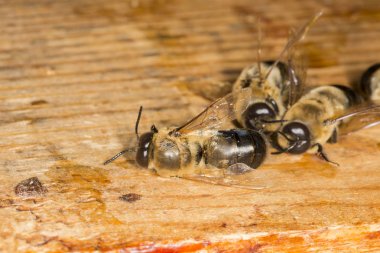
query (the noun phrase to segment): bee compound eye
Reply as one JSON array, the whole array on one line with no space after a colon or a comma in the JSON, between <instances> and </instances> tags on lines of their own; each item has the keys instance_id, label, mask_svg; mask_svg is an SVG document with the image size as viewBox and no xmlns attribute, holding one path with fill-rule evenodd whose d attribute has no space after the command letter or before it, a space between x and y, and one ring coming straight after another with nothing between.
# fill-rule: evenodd
<instances>
[{"instance_id":1,"label":"bee compound eye","mask_svg":"<svg viewBox=\"0 0 380 253\"><path fill-rule=\"evenodd\" d=\"M310 132L308 128L305 124L298 122L290 122L284 126L282 131L285 135L289 137L290 140L287 152L295 154L300 154L305 152L309 149L310 145Z\"/></svg>"},{"instance_id":2,"label":"bee compound eye","mask_svg":"<svg viewBox=\"0 0 380 253\"><path fill-rule=\"evenodd\" d=\"M149 163L149 149L151 145L153 136L153 133L151 132L147 132L149 133L144 133L144 134L140 136L138 148L136 155L136 162L142 167L147 168Z\"/></svg>"},{"instance_id":3,"label":"bee compound eye","mask_svg":"<svg viewBox=\"0 0 380 253\"><path fill-rule=\"evenodd\" d=\"M251 105L247 108L243 114L244 121L245 123L245 127L256 130L259 130L263 128L263 120L271 120L275 119L276 115L276 114L272 108L267 104L262 102L258 103L255 103Z\"/></svg>"}]
</instances>

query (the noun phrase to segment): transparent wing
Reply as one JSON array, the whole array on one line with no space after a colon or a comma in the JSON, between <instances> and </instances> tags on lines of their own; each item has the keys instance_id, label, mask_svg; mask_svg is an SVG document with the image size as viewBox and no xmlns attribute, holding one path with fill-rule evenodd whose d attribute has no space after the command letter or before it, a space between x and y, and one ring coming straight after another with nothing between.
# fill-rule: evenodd
<instances>
[{"instance_id":1,"label":"transparent wing","mask_svg":"<svg viewBox=\"0 0 380 253\"><path fill-rule=\"evenodd\" d=\"M287 43L284 48L281 52L278 58L271 67L267 73L264 80L266 80L271 72L279 63L281 61L287 64L287 74L285 82L284 93L288 98L286 102L287 106L289 107L296 102L303 92L302 86L306 83L306 68L304 59L297 48L297 43L301 41L305 36L311 27L317 20L322 14L322 10L316 14L296 31L291 33Z\"/></svg>"},{"instance_id":2,"label":"transparent wing","mask_svg":"<svg viewBox=\"0 0 380 253\"><path fill-rule=\"evenodd\" d=\"M211 130L220 128L223 124L232 120L236 119L236 115L235 110L237 102L238 103L242 100L249 101L251 97L251 89L246 88L239 91L239 102L236 98L236 94L230 93L223 97L215 101L210 105L202 112L198 115L182 126L178 127L175 131L183 134L198 130Z\"/></svg>"},{"instance_id":3,"label":"transparent wing","mask_svg":"<svg viewBox=\"0 0 380 253\"><path fill-rule=\"evenodd\" d=\"M346 135L357 131L363 129L369 128L380 124L380 106L372 105L367 106L362 106L359 108L355 108L340 116L335 118L329 119L324 122L326 125L341 122L339 126L339 135Z\"/></svg>"},{"instance_id":4,"label":"transparent wing","mask_svg":"<svg viewBox=\"0 0 380 253\"><path fill-rule=\"evenodd\" d=\"M286 106L289 108L291 106L301 97L304 92L304 87L306 82L307 74L307 70L305 62L305 58L301 51L297 49L297 45L288 51L286 63L287 62L288 67L287 80L285 81L284 92L287 96Z\"/></svg>"},{"instance_id":5,"label":"transparent wing","mask_svg":"<svg viewBox=\"0 0 380 253\"><path fill-rule=\"evenodd\" d=\"M262 185L257 184L255 180L251 178L247 178L247 176L245 173L245 177L240 176L229 176L231 175L223 176L218 176L220 177L214 176L195 175L189 176L181 176L180 178L187 180L203 183L228 187L244 189L251 190L259 190L263 189L268 188L268 186Z\"/></svg>"}]
</instances>

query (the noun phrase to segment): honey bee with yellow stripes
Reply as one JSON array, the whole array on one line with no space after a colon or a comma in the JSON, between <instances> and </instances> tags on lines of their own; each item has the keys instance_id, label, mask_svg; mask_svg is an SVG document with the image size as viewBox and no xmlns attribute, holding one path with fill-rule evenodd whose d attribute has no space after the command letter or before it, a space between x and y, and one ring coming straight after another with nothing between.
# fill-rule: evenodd
<instances>
[{"instance_id":1,"label":"honey bee with yellow stripes","mask_svg":"<svg viewBox=\"0 0 380 253\"><path fill-rule=\"evenodd\" d=\"M302 87L305 75L305 70L302 65L295 61L295 52L294 48L300 40L302 40L310 28L323 13L319 11L315 16L310 19L291 36L276 61L260 61L260 49L258 49L258 63L247 67L243 70L237 80L234 82L232 91L238 98L247 94L239 92L243 89L249 89L251 93L249 99L239 100L244 102L237 105L237 123L245 128L272 132L279 126L275 123L281 123L285 111L299 98L302 93Z\"/></svg>"},{"instance_id":2,"label":"honey bee with yellow stripes","mask_svg":"<svg viewBox=\"0 0 380 253\"><path fill-rule=\"evenodd\" d=\"M288 66L282 62L278 62L276 66L273 66L274 62L267 61L269 62L261 62L252 66L246 67L242 72L233 86L233 91L239 98L241 89L250 89L251 92L250 99L244 100L246 104L237 104L237 122L245 128L259 130L264 129L269 132L273 127L277 127L272 123L278 123L280 120L286 109L284 91L288 87L287 80ZM268 78L264 81L263 79L264 73L269 73Z\"/></svg>"},{"instance_id":3,"label":"honey bee with yellow stripes","mask_svg":"<svg viewBox=\"0 0 380 253\"><path fill-rule=\"evenodd\" d=\"M138 126L142 110L141 106L136 123L135 130L138 140L138 146L124 150L105 162L104 164L108 164L123 154L132 151L135 155L135 160L140 167L154 171L159 175L165 177L171 177L175 176L184 177L197 175L211 177L220 177L226 175L244 174L260 166L266 157L268 144L264 135L258 131L246 129L238 129L220 130L220 127L226 122L235 118L234 105L236 101L231 93L213 103L201 113L182 126L158 129L153 125L150 132L145 133L139 136L138 131Z\"/></svg>"},{"instance_id":4,"label":"honey bee with yellow stripes","mask_svg":"<svg viewBox=\"0 0 380 253\"><path fill-rule=\"evenodd\" d=\"M275 154L283 153L300 154L307 152L311 153L315 153L324 160L332 163L322 149L325 142L336 143L338 135L344 135L358 130L364 128L372 126L380 122L380 106L368 106L364 104L362 98L354 90L349 87L341 85L328 85L318 87L312 89L298 100L285 114L284 119L285 123L276 131L272 133L271 138L272 145L279 151Z\"/></svg>"}]
</instances>

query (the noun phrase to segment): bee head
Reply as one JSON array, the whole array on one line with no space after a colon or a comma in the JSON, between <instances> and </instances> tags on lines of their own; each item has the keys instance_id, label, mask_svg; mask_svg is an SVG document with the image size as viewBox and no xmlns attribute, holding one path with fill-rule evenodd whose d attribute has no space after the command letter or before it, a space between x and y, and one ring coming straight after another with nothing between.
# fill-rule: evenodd
<instances>
[{"instance_id":1,"label":"bee head","mask_svg":"<svg viewBox=\"0 0 380 253\"><path fill-rule=\"evenodd\" d=\"M145 133L140 136L139 137L138 130L139 123L141 116L143 107L141 105L138 115L135 126L135 133L137 138L138 146L133 148L128 148L120 152L111 158L104 162L104 166L112 162L124 154L130 152L136 153L135 161L142 167L147 168L149 163L149 149L150 149L154 134L158 132L158 131L154 125L152 125L151 130L150 132Z\"/></svg>"},{"instance_id":2,"label":"bee head","mask_svg":"<svg viewBox=\"0 0 380 253\"><path fill-rule=\"evenodd\" d=\"M274 120L276 118L276 114L275 112L267 103L263 102L259 102L259 103L250 104L243 114L243 116L245 127L256 130L260 130L264 128L265 124L270 122Z\"/></svg>"},{"instance_id":3,"label":"bee head","mask_svg":"<svg viewBox=\"0 0 380 253\"><path fill-rule=\"evenodd\" d=\"M137 147L136 157L136 161L141 167L146 168L148 167L149 163L149 150L152 144L152 142L154 134L158 132L158 131L154 125L152 125L151 130L150 132L147 132L139 136L138 149Z\"/></svg>"},{"instance_id":4,"label":"bee head","mask_svg":"<svg viewBox=\"0 0 380 253\"><path fill-rule=\"evenodd\" d=\"M283 126L281 131L275 132L272 136L272 143L274 147L282 152L286 152L294 154L300 154L306 152L310 147L311 142L310 131L308 127L304 124L299 122L295 122L293 121Z\"/></svg>"}]
</instances>

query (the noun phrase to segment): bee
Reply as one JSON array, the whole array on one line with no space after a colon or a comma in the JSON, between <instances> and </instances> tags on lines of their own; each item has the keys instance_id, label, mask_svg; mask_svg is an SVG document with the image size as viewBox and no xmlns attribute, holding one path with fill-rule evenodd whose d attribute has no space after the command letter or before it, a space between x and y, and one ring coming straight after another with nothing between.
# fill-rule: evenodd
<instances>
[{"instance_id":1,"label":"bee","mask_svg":"<svg viewBox=\"0 0 380 253\"><path fill-rule=\"evenodd\" d=\"M364 96L369 102L380 105L380 63L376 63L368 68L363 74L360 81L360 88L363 93L364 93Z\"/></svg>"},{"instance_id":2,"label":"bee","mask_svg":"<svg viewBox=\"0 0 380 253\"><path fill-rule=\"evenodd\" d=\"M237 104L237 123L245 128L258 130L265 129L270 132L272 123L278 123L286 109L284 95L284 91L287 86L286 82L288 70L288 66L282 62L278 62L276 67L273 61L268 61L266 62L260 62L252 66L246 67L233 85L233 92L239 96L241 88L242 89L250 88L252 93L250 99L244 101L248 104ZM264 81L263 79L264 73L269 73L268 78ZM272 66L274 68L269 72L269 71ZM246 108L245 110L241 109L242 107Z\"/></svg>"},{"instance_id":3,"label":"bee","mask_svg":"<svg viewBox=\"0 0 380 253\"><path fill-rule=\"evenodd\" d=\"M294 63L295 54L294 47L304 37L311 26L323 14L319 11L315 16L298 29L298 31L292 35L276 61L270 61L260 62L260 45L257 54L258 63L245 68L233 85L232 91L237 97L241 96L240 90L245 89L251 89L250 98L239 100L244 103L237 104L237 123L245 128L260 130L267 132L273 132L278 126L272 123L281 123L285 112L300 96L302 92L303 75L301 66ZM259 29L259 42L261 37ZM286 56L286 61L281 60Z\"/></svg>"},{"instance_id":4,"label":"bee","mask_svg":"<svg viewBox=\"0 0 380 253\"><path fill-rule=\"evenodd\" d=\"M362 99L354 90L346 86L340 85L328 85L318 87L312 89L298 100L285 114L284 119L285 123L280 128L271 135L271 142L274 148L278 150L275 154L285 153L300 154L307 152L316 154L325 161L335 164L337 164L329 160L323 149L323 145L327 142L336 144L338 135L343 135L367 127L372 126L380 121L378 117L380 110L380 106L360 107Z\"/></svg>"},{"instance_id":5,"label":"bee","mask_svg":"<svg viewBox=\"0 0 380 253\"><path fill-rule=\"evenodd\" d=\"M234 98L232 93L226 96L217 100L208 107L201 113L182 126L158 129L153 125L150 132L145 133L139 136L138 131L138 126L142 110L141 106L136 123L135 132L138 139L138 144L136 148L128 149L122 151L103 164L108 164L126 152L135 152L135 160L140 167L155 171L159 176L168 177L178 176L183 177L196 175L214 177L220 177L224 175L230 175L243 174L255 169L263 163L267 153L267 142L265 136L260 132L254 130L244 129L219 130L225 121L234 119Z\"/></svg>"}]
</instances>

